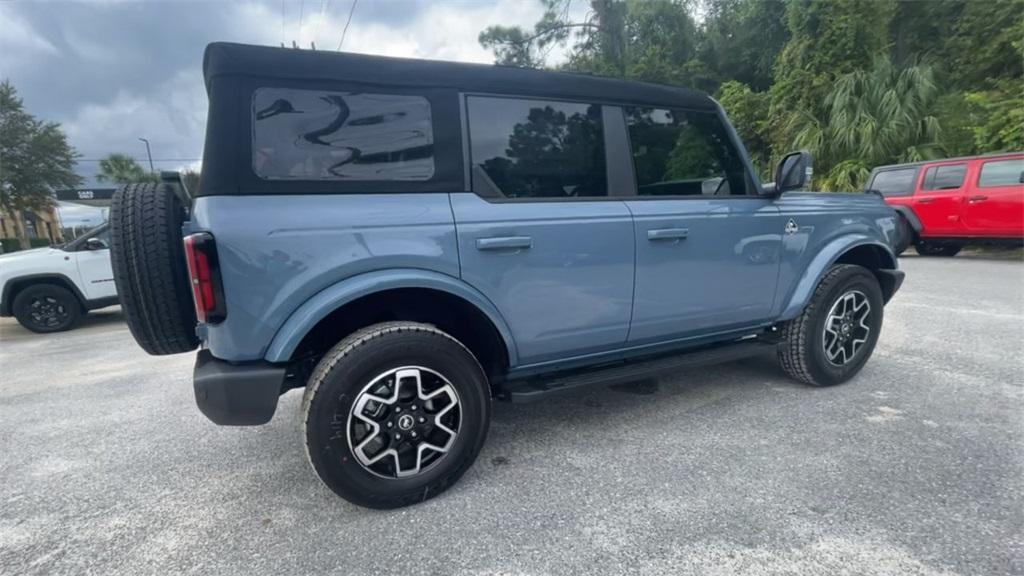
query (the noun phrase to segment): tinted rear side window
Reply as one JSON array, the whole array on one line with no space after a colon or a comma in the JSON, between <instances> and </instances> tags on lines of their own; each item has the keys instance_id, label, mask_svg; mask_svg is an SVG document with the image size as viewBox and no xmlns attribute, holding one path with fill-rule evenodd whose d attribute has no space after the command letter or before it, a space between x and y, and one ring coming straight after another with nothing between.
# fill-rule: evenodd
<instances>
[{"instance_id":1,"label":"tinted rear side window","mask_svg":"<svg viewBox=\"0 0 1024 576\"><path fill-rule=\"evenodd\" d=\"M605 164L604 140L601 107L594 104L506 98L468 97L467 101L472 163L472 180L474 191L485 196L503 196L509 198L563 198L600 197L608 195Z\"/></svg>"},{"instance_id":2,"label":"tinted rear side window","mask_svg":"<svg viewBox=\"0 0 1024 576\"><path fill-rule=\"evenodd\" d=\"M954 165L934 166L927 169L925 175L922 187L922 190L940 190L957 189L961 187L963 183L966 171L966 164L958 164Z\"/></svg>"},{"instance_id":3,"label":"tinted rear side window","mask_svg":"<svg viewBox=\"0 0 1024 576\"><path fill-rule=\"evenodd\" d=\"M982 165L978 186L983 187L1009 186L1024 183L1024 159L1010 159L1008 160L1002 160L986 162Z\"/></svg>"},{"instance_id":4,"label":"tinted rear side window","mask_svg":"<svg viewBox=\"0 0 1024 576\"><path fill-rule=\"evenodd\" d=\"M714 113L639 107L625 109L637 183L638 194L655 196L748 195L748 180L742 160L718 115Z\"/></svg>"},{"instance_id":5,"label":"tinted rear side window","mask_svg":"<svg viewBox=\"0 0 1024 576\"><path fill-rule=\"evenodd\" d=\"M254 91L252 103L252 167L257 176L266 179L289 180L405 181L427 181L434 175L434 144L430 103L422 96L290 89L286 88L260 88Z\"/></svg>"},{"instance_id":6,"label":"tinted rear side window","mask_svg":"<svg viewBox=\"0 0 1024 576\"><path fill-rule=\"evenodd\" d=\"M914 190L917 168L907 168L905 169L888 170L877 173L868 187L869 189L876 190L886 197L897 196L911 196Z\"/></svg>"}]
</instances>

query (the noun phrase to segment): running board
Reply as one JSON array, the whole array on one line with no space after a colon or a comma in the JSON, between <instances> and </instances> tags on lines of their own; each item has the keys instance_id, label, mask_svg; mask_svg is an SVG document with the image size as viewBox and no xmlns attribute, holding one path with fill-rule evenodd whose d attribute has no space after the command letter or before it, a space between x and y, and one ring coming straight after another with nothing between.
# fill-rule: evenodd
<instances>
[{"instance_id":1,"label":"running board","mask_svg":"<svg viewBox=\"0 0 1024 576\"><path fill-rule=\"evenodd\" d=\"M591 386L631 382L679 370L728 362L775 350L776 342L757 339L746 339L738 342L644 360L625 361L596 368L574 371L507 382L497 397L516 403L527 403L541 400L553 394L569 392Z\"/></svg>"}]
</instances>

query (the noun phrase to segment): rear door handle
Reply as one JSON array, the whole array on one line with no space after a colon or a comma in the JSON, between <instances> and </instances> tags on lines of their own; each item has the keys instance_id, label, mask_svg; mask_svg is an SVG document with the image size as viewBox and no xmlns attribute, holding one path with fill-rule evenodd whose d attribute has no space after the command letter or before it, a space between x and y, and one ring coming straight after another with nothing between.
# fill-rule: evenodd
<instances>
[{"instance_id":1,"label":"rear door handle","mask_svg":"<svg viewBox=\"0 0 1024 576\"><path fill-rule=\"evenodd\" d=\"M968 197L968 202L973 203L984 201L988 199L989 198L985 195L976 195Z\"/></svg>"},{"instance_id":2,"label":"rear door handle","mask_svg":"<svg viewBox=\"0 0 1024 576\"><path fill-rule=\"evenodd\" d=\"M924 198L919 198L918 197L917 202L922 204L934 202L935 198L927 197Z\"/></svg>"},{"instance_id":3,"label":"rear door handle","mask_svg":"<svg viewBox=\"0 0 1024 576\"><path fill-rule=\"evenodd\" d=\"M528 249L532 247L532 238L527 236L511 236L504 237L480 238L476 240L476 246L478 250L499 250L522 249Z\"/></svg>"},{"instance_id":4,"label":"rear door handle","mask_svg":"<svg viewBox=\"0 0 1024 576\"><path fill-rule=\"evenodd\" d=\"M672 240L678 240L688 238L688 229L684 228L667 228L665 229L658 229L648 230L647 235L649 241Z\"/></svg>"}]
</instances>

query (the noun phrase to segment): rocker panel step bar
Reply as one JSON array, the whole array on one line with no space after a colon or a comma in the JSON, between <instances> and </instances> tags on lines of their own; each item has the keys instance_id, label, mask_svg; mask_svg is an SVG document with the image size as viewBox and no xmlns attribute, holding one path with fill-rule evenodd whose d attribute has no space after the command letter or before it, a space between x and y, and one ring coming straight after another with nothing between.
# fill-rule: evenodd
<instances>
[{"instance_id":1,"label":"rocker panel step bar","mask_svg":"<svg viewBox=\"0 0 1024 576\"><path fill-rule=\"evenodd\" d=\"M596 368L529 378L524 380L507 382L498 397L516 403L534 402L548 397L553 394L564 393L591 386L630 382L674 371L729 362L775 350L776 342L752 338L728 344L644 360L625 361Z\"/></svg>"}]
</instances>

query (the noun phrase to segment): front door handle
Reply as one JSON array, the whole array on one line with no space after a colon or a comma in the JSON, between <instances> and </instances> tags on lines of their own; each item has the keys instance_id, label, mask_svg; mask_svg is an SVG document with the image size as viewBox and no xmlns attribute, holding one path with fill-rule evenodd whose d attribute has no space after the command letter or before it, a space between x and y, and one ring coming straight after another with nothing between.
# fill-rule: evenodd
<instances>
[{"instance_id":1,"label":"front door handle","mask_svg":"<svg viewBox=\"0 0 1024 576\"><path fill-rule=\"evenodd\" d=\"M672 240L680 240L688 237L688 229L684 228L668 228L664 229L658 229L648 230L647 235L649 241Z\"/></svg>"},{"instance_id":2,"label":"front door handle","mask_svg":"<svg viewBox=\"0 0 1024 576\"><path fill-rule=\"evenodd\" d=\"M501 250L528 249L532 247L532 238L527 236L511 236L509 237L502 237L480 238L476 239L476 246L478 250Z\"/></svg>"},{"instance_id":3,"label":"front door handle","mask_svg":"<svg viewBox=\"0 0 1024 576\"><path fill-rule=\"evenodd\" d=\"M984 201L988 199L989 198L985 195L973 195L968 198L969 203L975 203Z\"/></svg>"}]
</instances>

